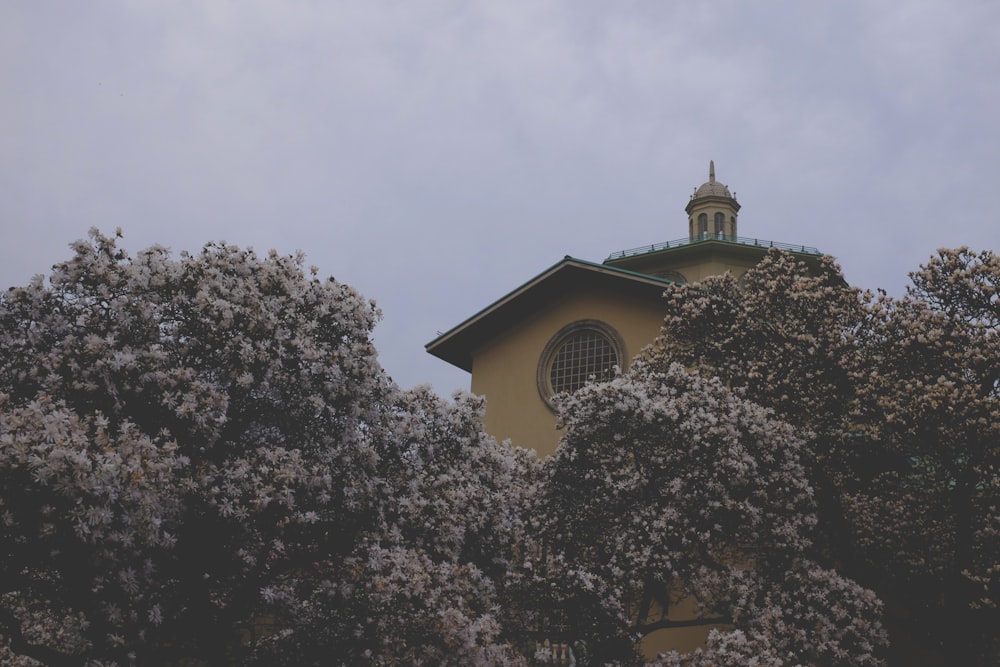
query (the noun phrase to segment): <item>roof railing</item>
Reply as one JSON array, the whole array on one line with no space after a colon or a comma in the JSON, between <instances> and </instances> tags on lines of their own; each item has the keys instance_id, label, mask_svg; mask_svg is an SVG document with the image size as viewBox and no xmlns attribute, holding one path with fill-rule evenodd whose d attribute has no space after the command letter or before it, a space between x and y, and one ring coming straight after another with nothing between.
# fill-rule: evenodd
<instances>
[{"instance_id":1,"label":"roof railing","mask_svg":"<svg viewBox=\"0 0 1000 667\"><path fill-rule=\"evenodd\" d=\"M695 238L686 238L614 252L608 256L605 262L664 250L682 246L694 245L700 243L712 241L764 248L776 248L795 253L818 255L822 254L817 248L803 245L798 245L746 237L737 237L718 234L704 234Z\"/></svg>"}]
</instances>

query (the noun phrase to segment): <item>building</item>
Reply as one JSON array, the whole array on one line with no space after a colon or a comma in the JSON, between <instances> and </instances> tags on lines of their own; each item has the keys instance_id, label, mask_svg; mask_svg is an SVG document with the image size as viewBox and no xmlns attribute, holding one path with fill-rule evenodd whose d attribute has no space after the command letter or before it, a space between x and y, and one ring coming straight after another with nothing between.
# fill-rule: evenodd
<instances>
[{"instance_id":1,"label":"building","mask_svg":"<svg viewBox=\"0 0 1000 667\"><path fill-rule=\"evenodd\" d=\"M640 351L657 337L664 316L662 295L668 284L695 281L729 272L738 277L761 260L771 246L787 250L810 263L816 263L821 253L814 248L739 236L737 219L740 205L727 186L716 180L714 164L710 162L708 180L695 190L686 206L688 237L613 253L600 264L567 256L427 344L426 351L471 374L471 391L486 398L485 429L492 435L548 455L554 453L559 435L551 399L557 392L572 391L588 381L609 377L616 366L626 368Z\"/></svg>"}]
</instances>

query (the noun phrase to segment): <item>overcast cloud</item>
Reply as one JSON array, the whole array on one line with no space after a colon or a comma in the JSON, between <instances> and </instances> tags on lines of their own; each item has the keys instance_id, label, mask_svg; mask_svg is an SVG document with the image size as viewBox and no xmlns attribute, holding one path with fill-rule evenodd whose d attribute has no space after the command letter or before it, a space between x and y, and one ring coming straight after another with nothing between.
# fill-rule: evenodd
<instances>
[{"instance_id":1,"label":"overcast cloud","mask_svg":"<svg viewBox=\"0 0 1000 667\"><path fill-rule=\"evenodd\" d=\"M306 261L376 300L385 314L375 334L382 363L403 387L429 381L442 394L469 386L467 375L424 353L424 344L568 254L600 262L612 251L684 237L687 231L684 207L693 189L706 180L709 158L741 202L740 235L819 247L838 258L852 284L901 293L907 275L941 246L1000 250L996 187L1000 179L999 2L970 0L883 2L698 2L545 0L293 1L15 0L0 4L0 284L22 284L71 254L67 246L94 225L110 234L119 225L132 252L155 243L195 252L210 240L307 255Z\"/></svg>"}]
</instances>

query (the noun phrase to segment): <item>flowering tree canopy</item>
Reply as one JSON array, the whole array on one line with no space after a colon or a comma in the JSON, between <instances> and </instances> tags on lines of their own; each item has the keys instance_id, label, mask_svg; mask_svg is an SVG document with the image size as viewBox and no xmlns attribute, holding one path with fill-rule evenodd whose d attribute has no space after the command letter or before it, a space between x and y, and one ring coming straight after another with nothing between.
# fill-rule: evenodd
<instances>
[{"instance_id":1,"label":"flowering tree canopy","mask_svg":"<svg viewBox=\"0 0 1000 667\"><path fill-rule=\"evenodd\" d=\"M776 250L739 282L724 276L670 292L663 335L627 373L558 399L564 434L556 456L546 462L484 434L481 399L463 393L445 401L424 388L401 391L380 367L370 336L379 311L347 285L304 271L302 256L258 255L220 242L175 259L161 246L131 255L96 230L51 275L0 294L0 659L12 665L255 664L530 664L543 638L570 645L579 665L638 662L637 641L655 632L705 626L705 648L660 656L661 665L879 665L885 650L880 601L842 573L845 564L887 586L919 588L925 608L950 613L969 662L983 657L996 620L1000 568L998 388L1000 264L993 254L945 250L913 276L913 287L903 299L867 296L847 286L831 259L815 274Z\"/></svg>"},{"instance_id":2,"label":"flowering tree canopy","mask_svg":"<svg viewBox=\"0 0 1000 667\"><path fill-rule=\"evenodd\" d=\"M844 514L840 487L859 476L856 468L881 464L855 435L859 397L855 369L859 366L856 337L865 319L866 294L847 284L838 266L830 256L822 256L814 269L788 253L772 248L758 265L748 270L738 281L731 273L708 278L701 283L675 286L666 293L667 310L661 334L647 353L651 363L663 368L675 362L721 380L751 400L774 411L779 418L795 426L809 441L809 455L802 459L815 495L818 525L811 554L831 564L837 562L851 566L854 559L850 546L850 525Z\"/></svg>"},{"instance_id":3,"label":"flowering tree canopy","mask_svg":"<svg viewBox=\"0 0 1000 667\"><path fill-rule=\"evenodd\" d=\"M753 401L772 409L783 419L821 434L841 428L843 417L854 406L854 392L849 370L841 360L853 351L853 334L863 317L863 293L847 284L838 266L830 256L821 257L815 271L789 253L772 248L760 263L746 272L739 281L729 273L708 278L702 282L675 286L666 292L667 310L661 335L654 345L652 360L664 364L676 363L720 377L730 386L742 388Z\"/></svg>"},{"instance_id":4,"label":"flowering tree canopy","mask_svg":"<svg viewBox=\"0 0 1000 667\"><path fill-rule=\"evenodd\" d=\"M949 652L962 664L991 664L1000 650L1000 500L1000 255L963 249L941 250L911 276L911 285L901 300L882 295L868 306L870 326L866 327L858 376L868 436L903 463L874 477L867 489L860 489L848 497L858 526L858 538L870 560L888 569L887 576L899 589L925 591L915 601L928 609L946 639Z\"/></svg>"},{"instance_id":5,"label":"flowering tree canopy","mask_svg":"<svg viewBox=\"0 0 1000 667\"><path fill-rule=\"evenodd\" d=\"M668 311L661 337L648 355L660 368L676 362L718 376L749 399L771 409L807 437L813 457L804 459L819 504L821 556L909 608L905 631L933 649L942 644L949 655L969 665L995 654L999 620L995 608L1000 543L998 539L998 397L1000 321L1000 261L992 252L976 253L963 249L941 251L911 277L913 283L903 298L864 294L846 284L830 258L823 259L817 272L776 249L738 282L728 275L668 291Z\"/></svg>"},{"instance_id":6,"label":"flowering tree canopy","mask_svg":"<svg viewBox=\"0 0 1000 667\"><path fill-rule=\"evenodd\" d=\"M376 527L359 538L352 554L338 563L325 560L314 575L278 578L263 594L283 620L282 630L263 642L255 655L260 665L299 665L326 662L332 655L348 664L371 664L518 665L524 660L507 640L518 624L503 613L510 605L507 581L516 548L526 539L520 508L537 483L538 465L532 455L487 437L481 428L482 400L461 394L450 404L420 388L400 394L399 411L378 434L380 499Z\"/></svg>"},{"instance_id":7,"label":"flowering tree canopy","mask_svg":"<svg viewBox=\"0 0 1000 667\"><path fill-rule=\"evenodd\" d=\"M545 523L543 532L550 555L543 566L564 571L563 578L571 582L554 602L563 602L569 634L594 639L590 650L598 659L607 659L603 644L616 645L660 629L708 625L725 626L713 635L718 646L731 646L738 638L751 638L756 648L785 661L835 665L878 665L885 637L879 622L880 603L873 594L805 557L815 519L812 491L800 460L805 444L788 425L773 419L764 409L737 396L716 379L706 379L675 364L662 370L640 361L624 375L606 383L593 384L560 399L560 416L566 432L549 467L544 494ZM678 618L671 606L684 597L698 602L693 617ZM711 646L694 658L713 665L718 653ZM588 604L590 591L600 591L599 604ZM595 619L604 619L602 627L591 627Z\"/></svg>"},{"instance_id":8,"label":"flowering tree canopy","mask_svg":"<svg viewBox=\"0 0 1000 667\"><path fill-rule=\"evenodd\" d=\"M300 257L256 254L223 244L208 244L201 253L172 260L165 248L153 247L133 257L95 230L50 277L0 295L0 609L0 634L9 653L51 665L249 661L279 654L294 665L326 647L346 662L406 659L506 662L509 655L494 608L498 587L490 577L503 570L518 530L513 479L531 479L536 463L522 452L498 445L481 431L478 400L466 397L451 405L420 390L401 392L379 367L370 336L379 311L343 283L306 276Z\"/></svg>"}]
</instances>

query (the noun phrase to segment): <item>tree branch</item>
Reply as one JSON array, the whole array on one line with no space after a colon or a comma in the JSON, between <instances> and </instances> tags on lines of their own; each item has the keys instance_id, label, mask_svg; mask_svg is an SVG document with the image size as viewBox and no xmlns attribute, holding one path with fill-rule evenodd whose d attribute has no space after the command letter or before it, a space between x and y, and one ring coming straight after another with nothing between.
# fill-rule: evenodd
<instances>
[{"instance_id":1,"label":"tree branch","mask_svg":"<svg viewBox=\"0 0 1000 667\"><path fill-rule=\"evenodd\" d=\"M684 620L675 620L664 618L652 623L634 625L632 629L644 635L648 634L656 630L717 625L732 625L732 619L727 616L699 618Z\"/></svg>"}]
</instances>

